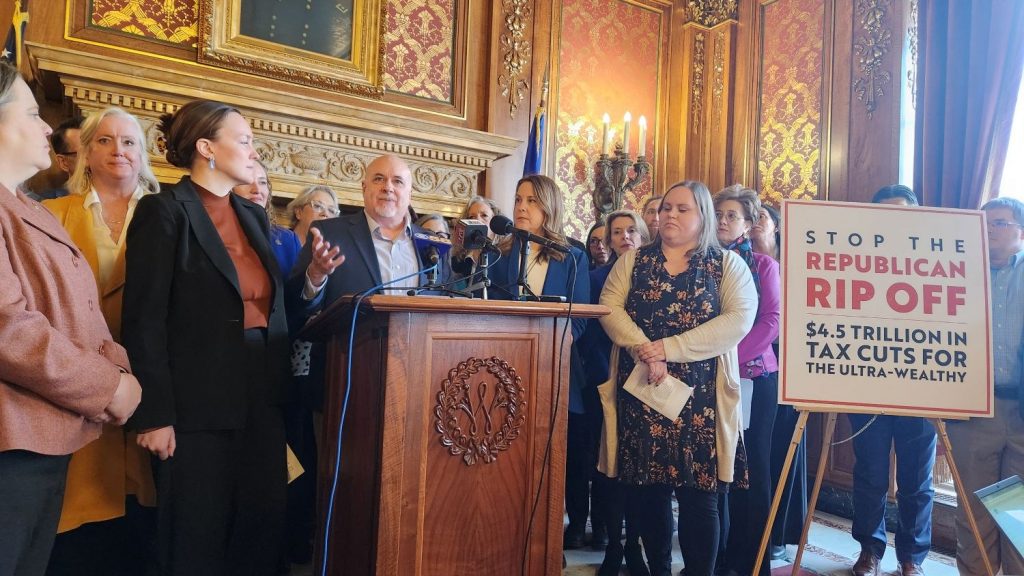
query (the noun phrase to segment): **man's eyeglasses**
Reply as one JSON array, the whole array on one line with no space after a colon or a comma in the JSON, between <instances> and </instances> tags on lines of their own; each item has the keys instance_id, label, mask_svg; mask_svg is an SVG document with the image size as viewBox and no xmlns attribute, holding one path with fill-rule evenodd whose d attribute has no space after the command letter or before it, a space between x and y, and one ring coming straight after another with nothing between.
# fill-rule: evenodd
<instances>
[{"instance_id":1,"label":"man's eyeglasses","mask_svg":"<svg viewBox=\"0 0 1024 576\"><path fill-rule=\"evenodd\" d=\"M313 209L315 211L319 213L325 213L333 218L339 214L339 209L333 206L327 205L317 201L314 201L309 204Z\"/></svg>"},{"instance_id":2,"label":"man's eyeglasses","mask_svg":"<svg viewBox=\"0 0 1024 576\"><path fill-rule=\"evenodd\" d=\"M987 221L988 228L998 228L1002 229L1014 227L1024 227L1016 222L1007 220L998 219L996 220L991 220Z\"/></svg>"},{"instance_id":3,"label":"man's eyeglasses","mask_svg":"<svg viewBox=\"0 0 1024 576\"><path fill-rule=\"evenodd\" d=\"M715 215L717 220L721 221L724 220L730 223L735 223L747 219L735 212L730 212L726 213L720 212L716 212Z\"/></svg>"},{"instance_id":4,"label":"man's eyeglasses","mask_svg":"<svg viewBox=\"0 0 1024 576\"><path fill-rule=\"evenodd\" d=\"M450 239L451 237L450 233L448 232L443 231L439 231L437 232L433 232L432 235L445 239Z\"/></svg>"}]
</instances>

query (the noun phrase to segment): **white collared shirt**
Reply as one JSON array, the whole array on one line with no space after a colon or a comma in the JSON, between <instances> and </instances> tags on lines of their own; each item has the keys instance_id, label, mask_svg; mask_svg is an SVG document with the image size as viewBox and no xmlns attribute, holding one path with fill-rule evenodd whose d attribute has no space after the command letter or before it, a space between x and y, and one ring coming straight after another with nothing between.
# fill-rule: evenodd
<instances>
[{"instance_id":1,"label":"white collared shirt","mask_svg":"<svg viewBox=\"0 0 1024 576\"><path fill-rule=\"evenodd\" d=\"M394 280L419 271L419 262L412 236L412 229L409 215L405 216L403 232L393 241L384 236L381 230L381 225L364 210L363 214L366 218L380 271L382 284L386 284ZM419 277L415 276L397 283L403 288L419 286ZM407 290L384 290L388 294L404 294Z\"/></svg>"},{"instance_id":2,"label":"white collared shirt","mask_svg":"<svg viewBox=\"0 0 1024 576\"><path fill-rule=\"evenodd\" d=\"M118 257L123 252L128 226L133 216L137 203L145 193L144 189L139 185L133 193L129 201L128 207L119 237L116 242L111 237L111 231L104 220L102 204L96 190L92 189L84 196L83 205L93 216L93 235L96 248L100 286L104 286L108 281Z\"/></svg>"}]
</instances>

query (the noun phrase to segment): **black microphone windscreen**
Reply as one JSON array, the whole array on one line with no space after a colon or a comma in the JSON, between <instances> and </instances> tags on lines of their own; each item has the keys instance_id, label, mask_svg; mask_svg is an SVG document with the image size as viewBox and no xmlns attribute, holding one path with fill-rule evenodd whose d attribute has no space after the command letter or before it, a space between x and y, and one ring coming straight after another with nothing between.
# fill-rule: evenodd
<instances>
[{"instance_id":1,"label":"black microphone windscreen","mask_svg":"<svg viewBox=\"0 0 1024 576\"><path fill-rule=\"evenodd\" d=\"M474 270L476 263L474 259L471 256L467 255L461 258L452 258L451 265L452 271L458 274L467 275L471 274Z\"/></svg>"},{"instance_id":2,"label":"black microphone windscreen","mask_svg":"<svg viewBox=\"0 0 1024 576\"><path fill-rule=\"evenodd\" d=\"M491 231L496 234L503 235L511 234L514 228L514 222L509 218L502 215L494 215L489 224Z\"/></svg>"}]
</instances>

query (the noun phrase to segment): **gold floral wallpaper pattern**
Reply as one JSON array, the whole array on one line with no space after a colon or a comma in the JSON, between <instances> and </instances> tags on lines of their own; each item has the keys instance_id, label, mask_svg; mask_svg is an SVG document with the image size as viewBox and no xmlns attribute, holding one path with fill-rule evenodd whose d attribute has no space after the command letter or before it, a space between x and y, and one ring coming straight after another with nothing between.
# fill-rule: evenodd
<instances>
[{"instance_id":1,"label":"gold floral wallpaper pattern","mask_svg":"<svg viewBox=\"0 0 1024 576\"><path fill-rule=\"evenodd\" d=\"M757 186L764 200L777 206L783 199L814 199L819 197L821 180L822 112L822 88L824 5L820 0L781 0L763 7L763 49L758 140L758 163ZM793 34L792 30L800 30L800 34Z\"/></svg>"},{"instance_id":2,"label":"gold floral wallpaper pattern","mask_svg":"<svg viewBox=\"0 0 1024 576\"><path fill-rule=\"evenodd\" d=\"M384 86L386 90L448 103L453 101L452 69L454 58L454 32L456 28L456 0L386 0L386 19L384 40ZM196 46L198 11L198 0L91 0L89 26L192 48Z\"/></svg>"},{"instance_id":3,"label":"gold floral wallpaper pattern","mask_svg":"<svg viewBox=\"0 0 1024 576\"><path fill-rule=\"evenodd\" d=\"M198 0L93 0L90 5L90 26L112 30L123 33L194 48L197 35Z\"/></svg>"},{"instance_id":4,"label":"gold floral wallpaper pattern","mask_svg":"<svg viewBox=\"0 0 1024 576\"><path fill-rule=\"evenodd\" d=\"M594 166L601 152L602 114L609 113L617 140L621 140L624 113L629 111L633 116L631 154L636 155L639 116L645 115L648 122L647 151L653 151L658 99L658 72L661 61L662 13L621 0L565 0L562 8L561 39L559 58L559 90L556 114L549 114L549 123L554 116L554 167L549 172L560 185L566 197L566 234L582 239L593 222ZM638 208L650 193L651 181L649 176L625 197L624 208Z\"/></svg>"}]
</instances>

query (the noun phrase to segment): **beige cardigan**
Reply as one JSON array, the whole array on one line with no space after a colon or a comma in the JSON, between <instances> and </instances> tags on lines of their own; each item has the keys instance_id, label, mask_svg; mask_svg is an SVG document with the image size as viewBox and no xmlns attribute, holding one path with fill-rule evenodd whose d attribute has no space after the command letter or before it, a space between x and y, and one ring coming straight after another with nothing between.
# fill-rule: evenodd
<instances>
[{"instance_id":1,"label":"beige cardigan","mask_svg":"<svg viewBox=\"0 0 1024 576\"><path fill-rule=\"evenodd\" d=\"M717 466L719 481L733 482L735 454L742 431L737 345L752 327L757 312L758 296L749 268L742 258L730 251L724 251L722 284L720 288L721 312L718 316L691 330L663 340L667 361L679 363L697 361L718 357L716 388L717 395L716 446L718 458ZM615 345L631 353L634 347L650 341L628 315L624 307L631 288L631 279L637 250L621 255L611 269L599 301L612 311L600 319L602 326ZM610 372L613 380L617 371L617 366L612 366Z\"/></svg>"}]
</instances>

